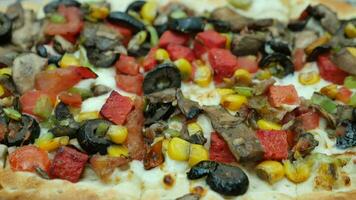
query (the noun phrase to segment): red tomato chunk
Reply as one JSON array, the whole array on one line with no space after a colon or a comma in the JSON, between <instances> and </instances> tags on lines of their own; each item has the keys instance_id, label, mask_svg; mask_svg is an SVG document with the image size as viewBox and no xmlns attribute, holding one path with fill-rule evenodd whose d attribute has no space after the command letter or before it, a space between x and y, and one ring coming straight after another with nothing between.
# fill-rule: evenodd
<instances>
[{"instance_id":1,"label":"red tomato chunk","mask_svg":"<svg viewBox=\"0 0 356 200\"><path fill-rule=\"evenodd\" d=\"M187 34L180 33L168 30L163 33L159 41L159 47L166 48L169 44L186 45L188 44L189 39L189 35Z\"/></svg>"},{"instance_id":2,"label":"red tomato chunk","mask_svg":"<svg viewBox=\"0 0 356 200\"><path fill-rule=\"evenodd\" d=\"M173 44L171 44L167 46L167 50L169 54L171 59L174 61L181 58L185 58L187 60L191 62L195 59L195 56L193 52L190 48L184 46Z\"/></svg>"},{"instance_id":3,"label":"red tomato chunk","mask_svg":"<svg viewBox=\"0 0 356 200\"><path fill-rule=\"evenodd\" d=\"M226 37L225 37L221 35L217 32L213 30L208 30L197 34L195 43L194 44L194 52L198 58L199 57L200 57L210 49L215 48L224 48L226 44Z\"/></svg>"},{"instance_id":4,"label":"red tomato chunk","mask_svg":"<svg viewBox=\"0 0 356 200\"><path fill-rule=\"evenodd\" d=\"M330 56L331 55L326 54L324 55L320 55L317 59L317 63L321 77L324 79L333 83L342 85L344 81L344 80L348 75L348 73L343 71L336 65L331 61Z\"/></svg>"},{"instance_id":5,"label":"red tomato chunk","mask_svg":"<svg viewBox=\"0 0 356 200\"><path fill-rule=\"evenodd\" d=\"M115 63L116 71L119 73L121 73L129 75L137 75L139 72L139 66L134 57L124 55L120 55L120 56L119 60Z\"/></svg>"},{"instance_id":6,"label":"red tomato chunk","mask_svg":"<svg viewBox=\"0 0 356 200\"><path fill-rule=\"evenodd\" d=\"M209 159L214 161L226 163L230 163L236 161L235 157L234 157L229 148L227 144L221 136L219 136L219 134L215 132L214 131L211 135L211 142L209 152Z\"/></svg>"},{"instance_id":7,"label":"red tomato chunk","mask_svg":"<svg viewBox=\"0 0 356 200\"><path fill-rule=\"evenodd\" d=\"M319 120L320 118L318 113L316 112L311 111L311 112L304 113L297 117L297 120L299 120L302 122L304 130L309 130L314 129L319 127Z\"/></svg>"},{"instance_id":8,"label":"red tomato chunk","mask_svg":"<svg viewBox=\"0 0 356 200\"><path fill-rule=\"evenodd\" d=\"M264 159L269 160L282 160L287 158L288 156L288 151L287 132L285 131L268 131L258 130L256 134L260 142L263 147L265 152L264 157Z\"/></svg>"},{"instance_id":9,"label":"red tomato chunk","mask_svg":"<svg viewBox=\"0 0 356 200\"><path fill-rule=\"evenodd\" d=\"M100 111L100 114L105 118L116 124L121 124L125 123L127 116L131 111L133 108L134 104L132 100L128 97L120 95L118 92L114 91L113 90L103 106Z\"/></svg>"},{"instance_id":10,"label":"red tomato chunk","mask_svg":"<svg viewBox=\"0 0 356 200\"><path fill-rule=\"evenodd\" d=\"M268 96L270 104L275 107L279 107L283 105L282 104L294 105L299 103L299 98L296 90L294 86L292 85L287 85L283 86L272 86L269 88L269 92Z\"/></svg>"},{"instance_id":11,"label":"red tomato chunk","mask_svg":"<svg viewBox=\"0 0 356 200\"><path fill-rule=\"evenodd\" d=\"M118 74L115 79L116 79L116 83L117 87L127 92L134 93L138 95L142 95L143 93L142 85L143 83L144 77L140 74L134 76L128 75Z\"/></svg>"},{"instance_id":12,"label":"red tomato chunk","mask_svg":"<svg viewBox=\"0 0 356 200\"><path fill-rule=\"evenodd\" d=\"M17 171L24 171L35 172L36 168L40 168L46 172L48 172L51 164L47 152L38 148L35 146L22 146L24 147L20 147L13 152L9 154L9 162L12 170Z\"/></svg>"},{"instance_id":13,"label":"red tomato chunk","mask_svg":"<svg viewBox=\"0 0 356 200\"><path fill-rule=\"evenodd\" d=\"M209 60L210 64L214 71L215 75L214 77L216 81L220 82L223 78L227 77L231 77L234 73L237 67L237 61L236 57L229 51L230 50L213 48L214 49L209 50L208 55Z\"/></svg>"}]
</instances>

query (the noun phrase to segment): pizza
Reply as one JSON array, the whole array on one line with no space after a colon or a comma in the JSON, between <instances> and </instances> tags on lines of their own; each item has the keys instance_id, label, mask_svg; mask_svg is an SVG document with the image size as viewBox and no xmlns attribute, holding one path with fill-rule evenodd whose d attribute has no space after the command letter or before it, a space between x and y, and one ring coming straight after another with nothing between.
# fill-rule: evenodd
<instances>
[{"instance_id":1,"label":"pizza","mask_svg":"<svg viewBox=\"0 0 356 200\"><path fill-rule=\"evenodd\" d=\"M356 8L353 1L331 0L264 0L135 1L127 0L113 1L82 1L68 0L46 1L19 1L5 0L0 3L0 200L68 200L166 199L193 200L233 199L242 200L308 200L351 200L356 198L356 22Z\"/></svg>"}]
</instances>

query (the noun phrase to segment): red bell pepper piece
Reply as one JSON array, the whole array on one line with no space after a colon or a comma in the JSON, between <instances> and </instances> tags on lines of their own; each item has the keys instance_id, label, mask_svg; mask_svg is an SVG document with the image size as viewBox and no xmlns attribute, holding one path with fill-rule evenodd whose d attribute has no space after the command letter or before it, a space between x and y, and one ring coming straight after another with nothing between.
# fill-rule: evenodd
<instances>
[{"instance_id":1,"label":"red bell pepper piece","mask_svg":"<svg viewBox=\"0 0 356 200\"><path fill-rule=\"evenodd\" d=\"M348 75L348 73L342 70L336 65L331 61L330 56L329 54L326 54L318 56L317 61L317 63L321 77L324 79L333 83L342 85L344 81L344 80Z\"/></svg>"},{"instance_id":2,"label":"red bell pepper piece","mask_svg":"<svg viewBox=\"0 0 356 200\"><path fill-rule=\"evenodd\" d=\"M180 45L173 44L169 44L167 47L167 50L169 54L171 59L174 61L181 58L185 58L187 60L191 62L195 59L195 56L193 52L190 48Z\"/></svg>"},{"instance_id":3,"label":"red bell pepper piece","mask_svg":"<svg viewBox=\"0 0 356 200\"><path fill-rule=\"evenodd\" d=\"M188 44L189 40L189 36L188 34L180 33L168 30L163 33L159 41L159 42L158 46L162 48L166 48L169 44L186 45Z\"/></svg>"},{"instance_id":4,"label":"red bell pepper piece","mask_svg":"<svg viewBox=\"0 0 356 200\"><path fill-rule=\"evenodd\" d=\"M271 105L275 107L279 107L283 104L294 105L299 103L299 98L296 90L294 86L292 85L287 85L283 86L271 86L269 89L268 98Z\"/></svg>"},{"instance_id":5,"label":"red bell pepper piece","mask_svg":"<svg viewBox=\"0 0 356 200\"><path fill-rule=\"evenodd\" d=\"M139 66L134 57L124 55L120 55L120 57L115 64L116 70L117 72L129 75L137 75L139 72Z\"/></svg>"},{"instance_id":6,"label":"red bell pepper piece","mask_svg":"<svg viewBox=\"0 0 356 200\"><path fill-rule=\"evenodd\" d=\"M38 167L46 172L49 172L50 167L51 163L47 152L38 148L35 146L22 146L24 147L20 147L11 153L9 155L9 161L11 169L15 171L24 171L35 172Z\"/></svg>"},{"instance_id":7,"label":"red bell pepper piece","mask_svg":"<svg viewBox=\"0 0 356 200\"><path fill-rule=\"evenodd\" d=\"M69 105L75 107L80 107L82 103L82 97L78 94L67 92L64 92L60 93L59 97L60 101L67 105Z\"/></svg>"},{"instance_id":8,"label":"red bell pepper piece","mask_svg":"<svg viewBox=\"0 0 356 200\"><path fill-rule=\"evenodd\" d=\"M208 55L208 57L210 64L214 71L215 75L214 77L217 82L221 82L224 77L231 77L234 73L237 68L237 61L236 57L229 51L230 50L213 48L214 49L209 50Z\"/></svg>"},{"instance_id":9,"label":"red bell pepper piece","mask_svg":"<svg viewBox=\"0 0 356 200\"><path fill-rule=\"evenodd\" d=\"M118 74L115 79L117 87L127 92L134 93L138 95L142 95L143 93L142 85L143 83L144 77L140 74L134 76L128 75Z\"/></svg>"},{"instance_id":10,"label":"red bell pepper piece","mask_svg":"<svg viewBox=\"0 0 356 200\"><path fill-rule=\"evenodd\" d=\"M256 134L260 142L264 149L265 154L264 155L264 159L269 160L282 160L287 158L288 156L288 148L287 135L287 131L276 130L270 131L258 130Z\"/></svg>"},{"instance_id":11,"label":"red bell pepper piece","mask_svg":"<svg viewBox=\"0 0 356 200\"><path fill-rule=\"evenodd\" d=\"M231 152L226 142L218 133L214 132L212 132L211 135L211 142L209 152L209 159L215 161L219 162L228 163L235 162L236 160L234 156Z\"/></svg>"},{"instance_id":12,"label":"red bell pepper piece","mask_svg":"<svg viewBox=\"0 0 356 200\"><path fill-rule=\"evenodd\" d=\"M197 34L194 44L194 51L195 55L199 58L210 49L215 48L224 48L226 44L226 37L225 37L221 35L217 32L213 30L208 30Z\"/></svg>"},{"instance_id":13,"label":"red bell pepper piece","mask_svg":"<svg viewBox=\"0 0 356 200\"><path fill-rule=\"evenodd\" d=\"M157 66L157 60L156 62L155 56L156 50L159 48L153 47L155 48L151 48L149 52L144 59L142 64L145 70L145 71L149 71L154 68L155 68L156 64Z\"/></svg>"},{"instance_id":14,"label":"red bell pepper piece","mask_svg":"<svg viewBox=\"0 0 356 200\"><path fill-rule=\"evenodd\" d=\"M116 124L118 124L122 125L126 120L127 116L131 111L134 105L132 100L128 97L120 95L117 91L112 91L109 97L106 101L102 108L101 107L100 113L103 117Z\"/></svg>"},{"instance_id":15,"label":"red bell pepper piece","mask_svg":"<svg viewBox=\"0 0 356 200\"><path fill-rule=\"evenodd\" d=\"M74 183L78 181L84 169L86 163L89 157L87 154L80 152L77 150L73 148L67 147L61 147L57 152L52 163L50 171L50 177L53 178L58 178L62 179L67 180Z\"/></svg>"}]
</instances>

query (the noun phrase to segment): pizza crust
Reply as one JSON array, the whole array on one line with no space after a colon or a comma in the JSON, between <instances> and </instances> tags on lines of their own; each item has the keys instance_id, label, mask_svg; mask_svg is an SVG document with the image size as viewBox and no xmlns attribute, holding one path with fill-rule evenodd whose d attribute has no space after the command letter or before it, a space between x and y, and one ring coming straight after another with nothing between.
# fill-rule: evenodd
<instances>
[{"instance_id":1,"label":"pizza crust","mask_svg":"<svg viewBox=\"0 0 356 200\"><path fill-rule=\"evenodd\" d=\"M353 190L345 192L325 192L327 191L314 192L301 195L296 197L295 200L351 200L355 199L356 195L356 189L353 189Z\"/></svg>"}]
</instances>

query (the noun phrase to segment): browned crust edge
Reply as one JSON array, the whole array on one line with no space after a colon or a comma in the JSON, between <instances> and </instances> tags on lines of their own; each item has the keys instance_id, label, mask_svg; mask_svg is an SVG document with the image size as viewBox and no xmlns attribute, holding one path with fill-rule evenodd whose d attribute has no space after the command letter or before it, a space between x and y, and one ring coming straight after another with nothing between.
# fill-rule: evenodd
<instances>
[{"instance_id":1,"label":"browned crust edge","mask_svg":"<svg viewBox=\"0 0 356 200\"><path fill-rule=\"evenodd\" d=\"M341 192L324 192L326 191L317 192L305 193L307 194L300 195L295 198L297 200L355 200L356 198L356 189L352 189L351 191Z\"/></svg>"}]
</instances>

